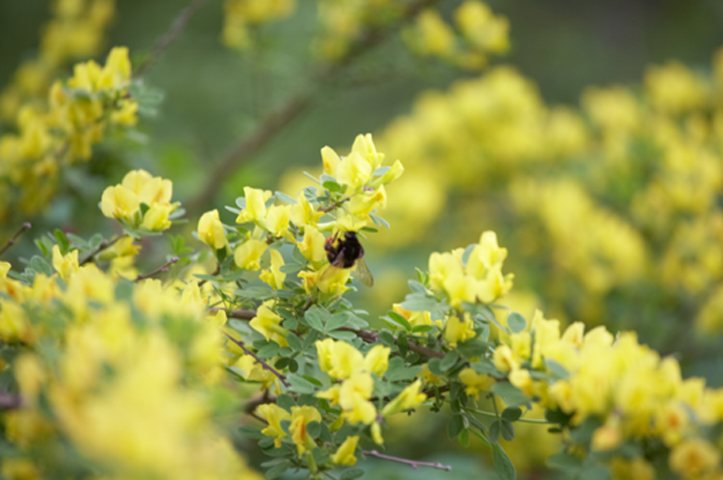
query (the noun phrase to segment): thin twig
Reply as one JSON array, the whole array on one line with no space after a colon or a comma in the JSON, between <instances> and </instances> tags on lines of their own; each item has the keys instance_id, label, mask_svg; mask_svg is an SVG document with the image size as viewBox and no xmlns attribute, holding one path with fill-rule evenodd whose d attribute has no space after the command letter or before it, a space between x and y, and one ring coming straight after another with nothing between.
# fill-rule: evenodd
<instances>
[{"instance_id":1,"label":"thin twig","mask_svg":"<svg viewBox=\"0 0 723 480\"><path fill-rule=\"evenodd\" d=\"M264 404L275 403L277 399L277 397L273 395L269 395L267 390L265 390L263 395L260 395L248 401L245 405L244 409L246 413L250 413L254 411L257 407Z\"/></svg>"},{"instance_id":2,"label":"thin twig","mask_svg":"<svg viewBox=\"0 0 723 480\"><path fill-rule=\"evenodd\" d=\"M453 468L447 465L444 465L439 462L425 462L405 459L388 455L382 454L375 450L367 451L368 450L363 450L364 455L371 456L404 464L408 465L415 469L419 467L427 467L449 471Z\"/></svg>"},{"instance_id":3,"label":"thin twig","mask_svg":"<svg viewBox=\"0 0 723 480\"><path fill-rule=\"evenodd\" d=\"M156 269L148 273L144 274L139 274L135 280L137 282L153 276L163 272L167 272L171 265L172 265L179 261L179 257L172 257L170 260Z\"/></svg>"},{"instance_id":4,"label":"thin twig","mask_svg":"<svg viewBox=\"0 0 723 480\"><path fill-rule=\"evenodd\" d=\"M0 251L0 256L13 245L19 236L32 227L31 223L25 222L20 228L8 241L4 247Z\"/></svg>"},{"instance_id":5,"label":"thin twig","mask_svg":"<svg viewBox=\"0 0 723 480\"><path fill-rule=\"evenodd\" d=\"M220 311L225 311L228 318L232 318L244 320L251 320L256 317L256 310L238 310L222 308L211 308L209 312L214 314Z\"/></svg>"},{"instance_id":6,"label":"thin twig","mask_svg":"<svg viewBox=\"0 0 723 480\"><path fill-rule=\"evenodd\" d=\"M214 276L219 275L221 268L220 264L218 264L215 270L209 275ZM206 283L208 281L205 279L200 282L199 282L198 286L200 287Z\"/></svg>"},{"instance_id":7,"label":"thin twig","mask_svg":"<svg viewBox=\"0 0 723 480\"><path fill-rule=\"evenodd\" d=\"M351 199L351 197L346 197L344 198L336 201L330 205L326 207L320 207L316 210L319 212L327 213L337 208L343 204Z\"/></svg>"},{"instance_id":8,"label":"thin twig","mask_svg":"<svg viewBox=\"0 0 723 480\"><path fill-rule=\"evenodd\" d=\"M428 347L423 346L416 343L411 339L407 339L408 348L412 351L430 358L444 358L444 353L436 351ZM378 333L366 330L358 330L347 327L340 327L339 330L348 331L353 333L367 343L379 343ZM396 342L397 337L394 338Z\"/></svg>"},{"instance_id":9,"label":"thin twig","mask_svg":"<svg viewBox=\"0 0 723 480\"><path fill-rule=\"evenodd\" d=\"M291 385L286 381L286 377L268 364L254 353L247 349L243 341L237 340L228 334L229 333L224 332L225 335L233 342L237 345L248 355L254 358L262 367L264 369L273 373L280 380L282 384L288 388Z\"/></svg>"},{"instance_id":10,"label":"thin twig","mask_svg":"<svg viewBox=\"0 0 723 480\"><path fill-rule=\"evenodd\" d=\"M192 214L197 213L209 203L217 191L219 186L234 171L262 147L310 105L313 98L313 92L305 90L290 99L284 106L273 112L260 122L254 131L228 152L220 163L216 166L200 192L190 203L187 210ZM320 67L311 76L309 84L316 85L327 80L345 68L363 54L386 40L394 30L391 28L371 29L351 47L348 54L338 62ZM403 24L413 18L425 8L440 0L420 0L410 5L400 18L399 24Z\"/></svg>"},{"instance_id":11,"label":"thin twig","mask_svg":"<svg viewBox=\"0 0 723 480\"><path fill-rule=\"evenodd\" d=\"M193 0L185 9L181 11L172 24L170 28L156 43L151 53L136 69L133 75L135 77L142 76L151 66L155 64L170 44L174 42L178 37L192 17L195 15L206 2L206 0Z\"/></svg>"},{"instance_id":12,"label":"thin twig","mask_svg":"<svg viewBox=\"0 0 723 480\"><path fill-rule=\"evenodd\" d=\"M124 234L115 237L115 238L109 241L104 239L95 250L91 253L83 260L80 262L80 266L82 266L94 259L95 256L104 250L112 246L116 243L122 238L126 237L128 234Z\"/></svg>"}]
</instances>

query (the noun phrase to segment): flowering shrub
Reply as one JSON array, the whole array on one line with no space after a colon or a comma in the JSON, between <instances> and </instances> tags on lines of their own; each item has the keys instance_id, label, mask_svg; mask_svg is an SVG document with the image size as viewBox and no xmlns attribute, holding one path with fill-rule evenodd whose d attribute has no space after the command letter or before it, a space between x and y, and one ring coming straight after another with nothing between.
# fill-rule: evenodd
<instances>
[{"instance_id":1,"label":"flowering shrub","mask_svg":"<svg viewBox=\"0 0 723 480\"><path fill-rule=\"evenodd\" d=\"M515 437L531 435L553 450L546 464L570 479L722 478L723 389L708 388L704 378L683 376L681 364L698 351L671 356L683 342L675 330L660 354L640 340L627 321L643 303L647 314L635 327L653 319L672 325L683 311L707 334L721 329L720 123L721 59L718 54L709 73L698 73L676 62L650 69L641 88L589 89L578 108L546 106L532 83L510 67L495 67L482 77L458 83L448 94L423 94L412 114L394 121L382 135L383 154L369 134L358 135L346 151L322 147L320 167L288 193L245 185L233 205L218 209L197 201L188 221L171 181L138 168L116 177L90 204L115 223L116 235L81 236L57 229L46 235L34 228L36 255L0 265L0 472L5 479L62 478L262 478L276 478L291 472L313 479L362 477L365 457L448 471L456 466L401 458L383 451L399 441L399 418L441 417L449 437L465 448L474 442L490 454L499 478L515 479ZM139 114L152 114L160 96L133 76L148 69L204 1L193 0L152 52L133 69L127 48L113 47L102 65L92 60L76 64L68 79L53 81L67 61L97 53L114 8L112 1L58 0L38 58L22 69L0 99L0 111L11 126L0 138L0 218L4 226L46 210L71 165L90 160L101 141L134 137ZM307 82L322 82L390 33L398 33L410 51L465 69L478 69L509 49L508 22L479 1L467 0L443 13L430 0L377 0L345 2L318 0L312 54L320 58ZM479 202L501 226L498 232L481 227L479 208L462 225L480 240L465 247L435 253L407 284L410 292L373 319L352 295L375 284L364 258L384 248L404 248L424 235L437 217L464 218L445 204L451 191L463 194L485 193ZM224 9L223 43L248 54L263 47L263 26L297 16L305 6L292 0L227 0ZM312 100L304 92L268 118L238 151L254 151ZM233 154L212 173L201 201L235 169ZM553 308L524 310L539 292ZM32 227L26 222L0 250L2 254ZM176 236L167 233L186 222L189 228ZM163 237L169 240L171 252L161 254ZM393 235L374 238L393 223ZM501 214L488 206L496 201L506 211Z\"/></svg>"},{"instance_id":2,"label":"flowering shrub","mask_svg":"<svg viewBox=\"0 0 723 480\"><path fill-rule=\"evenodd\" d=\"M6 478L37 478L51 474L82 475L101 472L104 477L229 478L251 474L229 440L230 417L243 422L242 434L255 439L272 459L263 464L270 479L290 469L305 469L311 478L340 469L342 478L356 478L364 472L354 466L361 456L380 456L388 417L425 408L452 410L448 433L466 445L474 435L492 450L496 469L502 478L515 478L515 469L498 441L513 439L516 422L546 423L564 438L564 450L550 461L584 477L633 468L638 479L672 472L686 478L710 478L721 473L716 431L723 419L723 390L706 389L703 379L682 379L677 361L640 345L632 331L615 336L600 326L587 332L579 321L562 330L558 321L545 319L539 310L530 320L513 311L504 325L497 322L494 310L506 308L497 303L512 289L512 275L503 271L507 253L491 230L483 233L478 244L430 256L428 269L409 282L412 293L388 311L383 328L370 328L364 314L343 296L353 288L350 275L362 269L365 238L386 222L379 215L386 205L385 186L403 175L400 161L387 165L369 135L358 135L349 154L342 157L328 147L321 150L325 174L294 196L247 187L230 211L236 215L235 224L222 223L218 209L205 213L198 222L197 237L211 249L212 259L180 244L178 254L153 271L130 279L113 272L111 260L139 253L132 240L169 227L171 182L138 170L128 173L121 184L106 188L100 206L106 216L116 218L127 232L115 239L68 237L60 232L40 242L42 254L33 257L22 274L3 261L0 330L3 362L10 378L3 396L4 435L12 453L3 459L2 472ZM544 421L525 416L534 403L546 409ZM492 325L499 329L498 339L489 337ZM150 277L167 272L165 282ZM240 407L252 420L238 418ZM125 245L109 254L125 238Z\"/></svg>"}]
</instances>

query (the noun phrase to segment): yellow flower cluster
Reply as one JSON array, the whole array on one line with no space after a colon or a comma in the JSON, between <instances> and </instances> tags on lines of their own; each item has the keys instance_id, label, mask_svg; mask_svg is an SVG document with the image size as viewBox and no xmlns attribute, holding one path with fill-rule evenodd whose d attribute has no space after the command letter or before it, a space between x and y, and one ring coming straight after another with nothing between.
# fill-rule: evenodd
<instances>
[{"instance_id":1,"label":"yellow flower cluster","mask_svg":"<svg viewBox=\"0 0 723 480\"><path fill-rule=\"evenodd\" d=\"M457 32L444 21L437 10L427 9L420 13L413 25L403 30L403 38L411 50L422 56L436 57L459 67L469 69L480 69L486 66L490 54L505 54L509 49L509 40L508 35L509 23L505 17L494 15L487 5L477 0L467 0L454 11L454 18Z\"/></svg>"},{"instance_id":2,"label":"yellow flower cluster","mask_svg":"<svg viewBox=\"0 0 723 480\"><path fill-rule=\"evenodd\" d=\"M720 193L723 182L721 155L723 115L719 101L723 87L723 51L714 57L711 76L706 76L675 62L650 68L640 89L618 86L588 89L582 96L580 109L546 106L533 83L508 67L495 68L481 78L459 82L446 93L424 93L417 101L412 114L394 121L380 139L385 151L404 156L414 168L389 193L393 201L387 216L399 227L393 240L422 238L426 228L444 212L452 212L460 226L480 211L488 212L495 229L511 233L510 242L526 258L553 258L554 268L526 273L523 278L543 279L537 289L555 310L582 321L599 322L606 318L607 300L620 291L631 303L638 293L655 291L658 299L684 292L674 311L681 315L690 315L689 305L702 305L723 281L723 260L718 247L723 237ZM474 194L474 209L445 205L450 191ZM723 327L707 313L705 329L720 331ZM421 206L409 200L417 189L426 192ZM469 234L460 227L458 234Z\"/></svg>"},{"instance_id":3,"label":"yellow flower cluster","mask_svg":"<svg viewBox=\"0 0 723 480\"><path fill-rule=\"evenodd\" d=\"M698 378L682 380L678 362L671 357L661 359L657 353L638 343L636 335L630 332L622 333L616 338L601 326L585 333L583 324L578 322L571 325L561 334L559 321L544 319L539 310L527 329L512 335L494 351L494 365L500 372L509 372L509 381L530 397L537 397L546 408L572 414L571 423L576 426L592 416L601 422L592 436L591 447L594 451L611 451L628 439L660 439L671 451L669 459L671 469L685 478L701 474L720 474L720 455L715 447L699 436L702 426L718 424L723 418L723 390L705 389L705 380ZM554 372L553 364L563 368L566 373L565 377L556 381L539 381L529 374L534 371Z\"/></svg>"},{"instance_id":4,"label":"yellow flower cluster","mask_svg":"<svg viewBox=\"0 0 723 480\"><path fill-rule=\"evenodd\" d=\"M52 3L52 19L42 28L39 56L25 61L15 72L12 83L0 93L0 119L10 123L16 122L18 113L24 105L42 104L42 99L60 69L73 60L91 57L99 53L105 42L104 34L115 12L115 0L59 0Z\"/></svg>"},{"instance_id":5,"label":"yellow flower cluster","mask_svg":"<svg viewBox=\"0 0 723 480\"><path fill-rule=\"evenodd\" d=\"M92 61L75 65L74 74L65 85L58 81L53 84L48 95L47 107L26 106L20 109L17 119L18 133L3 135L0 139L0 174L14 189L3 192L4 201L0 207L0 215L5 215L10 204L16 201L21 211L32 214L44 207L54 192L58 169L62 165L79 160L88 160L91 156L92 145L101 141L106 130L112 126L129 126L135 124L138 104L126 94L132 77L127 48L112 49L103 67Z\"/></svg>"},{"instance_id":6,"label":"yellow flower cluster","mask_svg":"<svg viewBox=\"0 0 723 480\"><path fill-rule=\"evenodd\" d=\"M513 274L502 275L502 267L507 254L507 250L498 246L496 233L488 231L481 235L479 243L473 246L465 260L465 249L457 249L453 251L440 254L435 252L430 256L429 263L430 284L432 288L445 292L450 304L454 307L461 307L461 301L491 303L496 299L505 295L512 287ZM462 339L465 334L461 333L450 334L450 338ZM448 329L457 330L448 323Z\"/></svg>"},{"instance_id":7,"label":"yellow flower cluster","mask_svg":"<svg viewBox=\"0 0 723 480\"><path fill-rule=\"evenodd\" d=\"M296 0L226 0L224 4L224 22L222 34L222 41L227 47L243 51L249 48L254 43L250 28L256 26L275 21L293 14L296 8Z\"/></svg>"},{"instance_id":8,"label":"yellow flower cluster","mask_svg":"<svg viewBox=\"0 0 723 480\"><path fill-rule=\"evenodd\" d=\"M1 262L0 337L5 345L17 345L21 352L12 362L23 405L2 415L3 428L17 453L2 459L2 475L8 479L44 478L48 475L79 475L92 461L93 470L85 473L110 478L262 478L246 466L229 439L213 421L211 394L220 377L223 346L222 336L217 324L206 319L206 304L191 283L180 292L152 279L134 284L120 282L94 265L78 266L77 250L63 256L56 250L53 255L54 276L38 273L30 285L8 277L9 263ZM74 455L84 459L82 464L68 460ZM63 448L63 459L52 454ZM119 296L124 285L128 293Z\"/></svg>"},{"instance_id":9,"label":"yellow flower cluster","mask_svg":"<svg viewBox=\"0 0 723 480\"><path fill-rule=\"evenodd\" d=\"M309 263L310 269L299 273L306 291L317 290L323 294L334 296L344 293L351 269L347 268L330 268L327 257L325 231L333 231L333 237L336 241L347 232L357 232L378 221L373 215L387 206L385 185L398 179L405 169L397 159L390 167L383 166L384 154L377 152L371 134L357 136L348 155L342 158L330 147L324 147L321 151L324 173L321 179L322 188L329 188L334 198L328 207L321 206L315 199L307 198L306 189L299 192L295 199L286 196L283 204L276 204L271 191L245 187L241 207L237 214L236 224L251 225L233 250L235 263L238 268L253 271L261 270L262 258L271 242L282 239L294 244ZM229 239L217 210L205 212L199 221L197 229L199 239L217 251L230 249ZM270 267L261 272L260 279L273 288L280 288L287 277L282 268L286 263L278 250L270 249Z\"/></svg>"},{"instance_id":10,"label":"yellow flower cluster","mask_svg":"<svg viewBox=\"0 0 723 480\"><path fill-rule=\"evenodd\" d=\"M149 231L161 231L170 228L171 224L169 217L178 207L178 203L171 203L172 191L172 184L170 180L154 177L144 170L135 170L126 174L121 184L108 187L103 191L100 207L105 217L117 219L123 224L131 228Z\"/></svg>"}]
</instances>

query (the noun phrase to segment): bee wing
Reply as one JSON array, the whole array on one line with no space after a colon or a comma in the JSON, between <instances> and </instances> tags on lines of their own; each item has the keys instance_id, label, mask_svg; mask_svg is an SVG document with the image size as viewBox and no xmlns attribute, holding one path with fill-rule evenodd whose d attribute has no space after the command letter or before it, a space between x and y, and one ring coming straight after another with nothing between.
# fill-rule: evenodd
<instances>
[{"instance_id":1,"label":"bee wing","mask_svg":"<svg viewBox=\"0 0 723 480\"><path fill-rule=\"evenodd\" d=\"M317 281L320 282L330 278L334 275L336 271L340 269L340 265L343 259L339 256L334 262L329 264L324 271L323 271Z\"/></svg>"},{"instance_id":2,"label":"bee wing","mask_svg":"<svg viewBox=\"0 0 723 480\"><path fill-rule=\"evenodd\" d=\"M356 262L356 270L358 278L362 284L368 287L372 287L374 283L373 277L363 257L359 257Z\"/></svg>"}]
</instances>

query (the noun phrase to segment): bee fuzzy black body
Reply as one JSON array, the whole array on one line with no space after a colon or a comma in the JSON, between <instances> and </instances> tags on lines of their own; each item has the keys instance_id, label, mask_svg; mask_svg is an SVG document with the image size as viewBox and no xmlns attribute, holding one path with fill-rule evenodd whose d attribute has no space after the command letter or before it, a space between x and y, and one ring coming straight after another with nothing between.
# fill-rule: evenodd
<instances>
[{"instance_id":1,"label":"bee fuzzy black body","mask_svg":"<svg viewBox=\"0 0 723 480\"><path fill-rule=\"evenodd\" d=\"M349 269L356 265L359 279L364 285L371 287L373 284L373 278L363 259L364 253L364 249L359 240L355 232L345 232L340 240L336 235L327 239L324 247L327 254L327 258L331 267L341 269Z\"/></svg>"}]
</instances>

